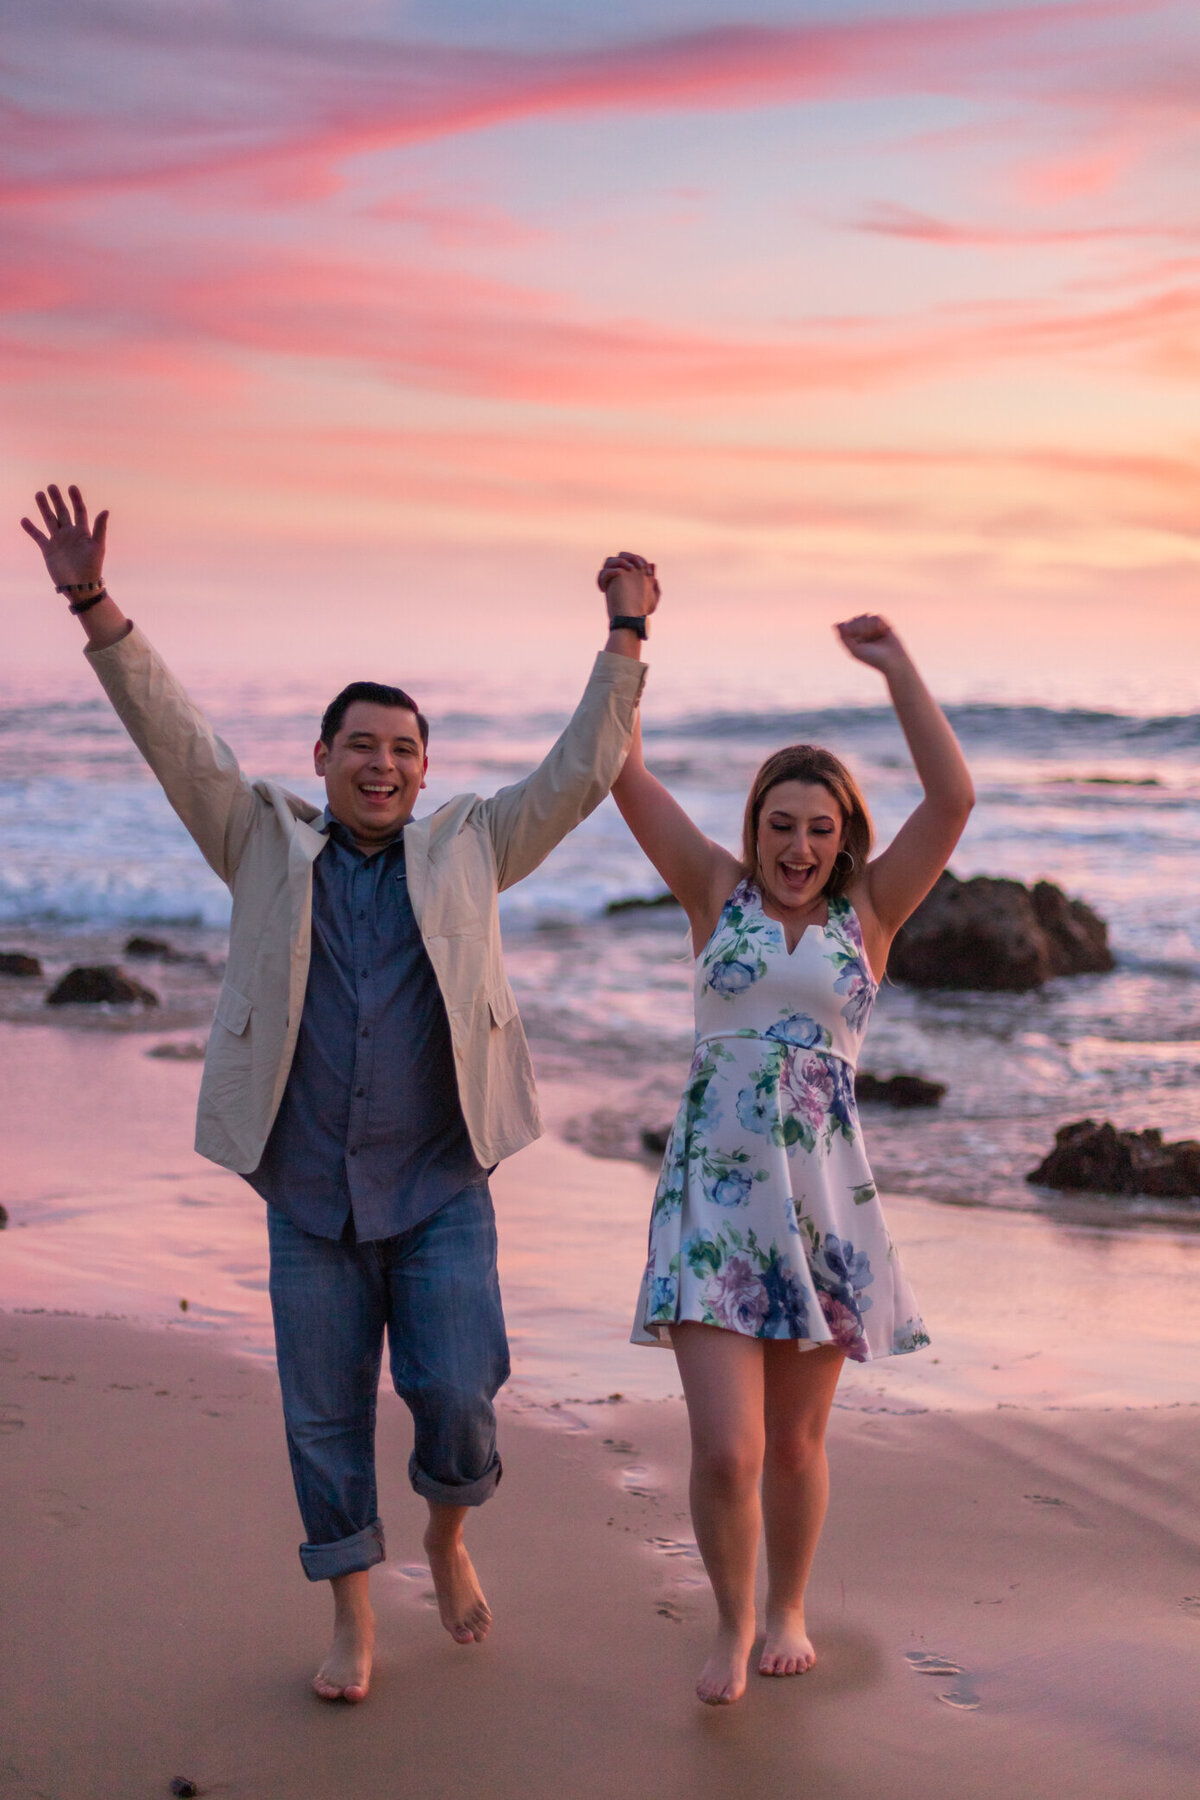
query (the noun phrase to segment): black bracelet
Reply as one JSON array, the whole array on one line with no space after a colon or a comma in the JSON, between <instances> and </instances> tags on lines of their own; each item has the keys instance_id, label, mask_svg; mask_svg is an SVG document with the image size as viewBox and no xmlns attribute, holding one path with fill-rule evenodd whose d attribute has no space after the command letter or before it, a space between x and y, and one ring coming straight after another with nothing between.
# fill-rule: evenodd
<instances>
[{"instance_id":1,"label":"black bracelet","mask_svg":"<svg viewBox=\"0 0 1200 1800\"><path fill-rule=\"evenodd\" d=\"M635 616L619 615L610 618L609 622L610 630L626 629L632 632L641 640L646 640L647 636L646 615Z\"/></svg>"},{"instance_id":2,"label":"black bracelet","mask_svg":"<svg viewBox=\"0 0 1200 1800\"><path fill-rule=\"evenodd\" d=\"M87 611L103 600L109 597L105 588L101 587L100 591L94 595L84 600L70 603L68 611L72 614L77 616Z\"/></svg>"}]
</instances>

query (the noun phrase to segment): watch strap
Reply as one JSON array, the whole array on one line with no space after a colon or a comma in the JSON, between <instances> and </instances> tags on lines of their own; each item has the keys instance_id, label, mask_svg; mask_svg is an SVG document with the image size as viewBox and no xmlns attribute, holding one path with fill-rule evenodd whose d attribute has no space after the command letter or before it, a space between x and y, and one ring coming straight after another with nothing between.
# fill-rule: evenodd
<instances>
[{"instance_id":1,"label":"watch strap","mask_svg":"<svg viewBox=\"0 0 1200 1800\"><path fill-rule=\"evenodd\" d=\"M647 621L645 615L618 615L610 618L609 625L611 630L626 629L632 632L640 639L644 641L647 637Z\"/></svg>"}]
</instances>

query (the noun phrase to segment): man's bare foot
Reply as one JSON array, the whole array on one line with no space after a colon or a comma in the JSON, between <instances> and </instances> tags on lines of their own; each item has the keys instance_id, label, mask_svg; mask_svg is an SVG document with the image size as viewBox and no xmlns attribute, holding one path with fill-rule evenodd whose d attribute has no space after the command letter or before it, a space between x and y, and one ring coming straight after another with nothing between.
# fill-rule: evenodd
<instances>
[{"instance_id":1,"label":"man's bare foot","mask_svg":"<svg viewBox=\"0 0 1200 1800\"><path fill-rule=\"evenodd\" d=\"M766 1676L789 1676L804 1673L816 1663L816 1652L806 1632L803 1607L773 1615L768 1608L766 1636L758 1667L759 1674Z\"/></svg>"},{"instance_id":2,"label":"man's bare foot","mask_svg":"<svg viewBox=\"0 0 1200 1800\"><path fill-rule=\"evenodd\" d=\"M365 1699L369 1690L374 1648L375 1622L369 1599L367 1571L363 1571L332 1579L335 1607L334 1633L329 1653L312 1681L314 1691L321 1699L356 1704Z\"/></svg>"},{"instance_id":3,"label":"man's bare foot","mask_svg":"<svg viewBox=\"0 0 1200 1800\"><path fill-rule=\"evenodd\" d=\"M490 1629L492 1616L463 1540L460 1528L448 1532L441 1529L432 1521L423 1541L429 1561L441 1622L456 1642L463 1645L483 1641Z\"/></svg>"},{"instance_id":4,"label":"man's bare foot","mask_svg":"<svg viewBox=\"0 0 1200 1800\"><path fill-rule=\"evenodd\" d=\"M712 1650L696 1685L697 1697L706 1704L715 1706L732 1704L741 1698L745 1691L748 1660L753 1641L753 1627L747 1632L721 1627Z\"/></svg>"}]
</instances>

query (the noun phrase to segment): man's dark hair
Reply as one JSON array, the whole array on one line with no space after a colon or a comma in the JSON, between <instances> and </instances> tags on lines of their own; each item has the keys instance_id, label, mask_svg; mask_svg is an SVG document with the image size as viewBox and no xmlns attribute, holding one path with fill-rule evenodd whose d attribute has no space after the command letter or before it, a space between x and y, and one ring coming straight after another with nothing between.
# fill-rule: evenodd
<instances>
[{"instance_id":1,"label":"man's dark hair","mask_svg":"<svg viewBox=\"0 0 1200 1800\"><path fill-rule=\"evenodd\" d=\"M321 720L320 739L327 747L331 747L349 708L356 701L410 711L416 718L423 748L427 750L429 735L428 721L410 695L401 688L369 681L356 681L345 687L328 705Z\"/></svg>"}]
</instances>

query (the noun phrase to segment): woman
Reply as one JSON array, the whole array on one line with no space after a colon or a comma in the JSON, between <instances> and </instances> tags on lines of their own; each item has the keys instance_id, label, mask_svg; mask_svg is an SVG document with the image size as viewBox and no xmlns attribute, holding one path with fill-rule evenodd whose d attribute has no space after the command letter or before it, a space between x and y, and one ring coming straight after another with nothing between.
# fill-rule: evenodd
<instances>
[{"instance_id":1,"label":"woman","mask_svg":"<svg viewBox=\"0 0 1200 1800\"><path fill-rule=\"evenodd\" d=\"M756 1628L754 1588L760 1526L765 1528L768 1574L765 1640L758 1667L762 1675L799 1675L816 1661L805 1625L803 1597L827 1502L826 1423L843 1362L908 1352L929 1342L885 1227L862 1144L852 1086L857 1052L895 933L935 882L964 828L975 795L958 744L895 632L884 619L865 614L836 627L849 654L883 674L925 795L884 853L870 861L871 823L853 777L832 753L806 745L780 750L759 769L747 803L741 860L704 836L644 765L639 732L612 793L635 837L688 914L696 956L696 1050L657 1186L634 1342L669 1342L678 1360L693 1441L690 1501L697 1542L717 1600L719 1629L696 1690L707 1704L728 1704L741 1696ZM602 587L625 567L651 567L621 556L601 570Z\"/></svg>"}]
</instances>

